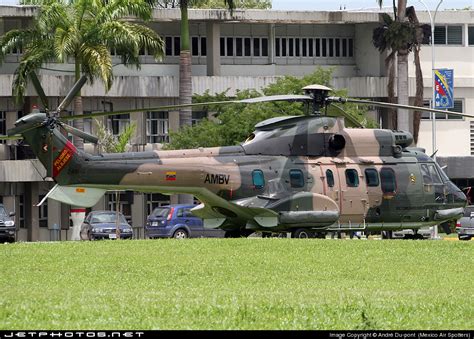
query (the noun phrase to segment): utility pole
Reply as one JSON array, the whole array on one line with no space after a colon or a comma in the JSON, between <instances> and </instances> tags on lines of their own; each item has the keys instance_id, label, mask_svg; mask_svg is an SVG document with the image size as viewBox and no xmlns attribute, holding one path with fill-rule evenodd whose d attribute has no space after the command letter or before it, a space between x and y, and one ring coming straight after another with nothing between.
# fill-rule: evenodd
<instances>
[{"instance_id":1,"label":"utility pole","mask_svg":"<svg viewBox=\"0 0 474 339\"><path fill-rule=\"evenodd\" d=\"M431 12L423 0L418 0L426 9L428 13L430 19L431 35L430 39L432 59L432 99L430 104L430 108L434 108L435 102L435 58L434 39L435 23L436 15L441 4L444 0L440 0L435 9L434 16L431 15ZM437 149L436 140L436 113L430 112L431 119L432 123L432 149L433 159L436 160L436 153ZM439 239L437 225L434 225L432 232L432 239Z\"/></svg>"}]
</instances>

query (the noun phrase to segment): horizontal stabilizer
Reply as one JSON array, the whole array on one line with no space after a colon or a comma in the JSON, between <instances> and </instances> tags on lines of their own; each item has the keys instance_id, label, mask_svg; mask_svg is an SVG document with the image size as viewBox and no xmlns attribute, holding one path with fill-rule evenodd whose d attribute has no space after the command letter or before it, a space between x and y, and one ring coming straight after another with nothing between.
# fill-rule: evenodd
<instances>
[{"instance_id":1,"label":"horizontal stabilizer","mask_svg":"<svg viewBox=\"0 0 474 339\"><path fill-rule=\"evenodd\" d=\"M67 204L74 206L86 207L90 207L94 206L105 193L107 191L104 189L92 188L72 186L65 186L55 185L48 193L40 202L37 206L41 206L44 201L48 198Z\"/></svg>"}]
</instances>

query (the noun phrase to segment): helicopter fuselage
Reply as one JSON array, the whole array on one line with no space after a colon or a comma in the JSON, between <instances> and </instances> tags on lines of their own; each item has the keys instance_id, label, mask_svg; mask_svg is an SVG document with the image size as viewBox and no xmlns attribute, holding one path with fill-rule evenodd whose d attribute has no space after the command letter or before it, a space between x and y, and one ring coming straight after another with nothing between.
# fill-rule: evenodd
<instances>
[{"instance_id":1,"label":"helicopter fuselage","mask_svg":"<svg viewBox=\"0 0 474 339\"><path fill-rule=\"evenodd\" d=\"M410 228L414 229L457 219L466 203L466 197L448 178L436 162L421 151L406 147L412 142L408 133L396 131L345 128L342 119L314 117L289 117L272 119L258 124L252 136L241 145L235 146L182 150L90 155L78 150L55 128L35 127L41 119L40 115L26 117L19 121L15 131L23 135L58 184L65 186L80 186L103 189L128 189L142 192L181 193L193 194L203 203L192 211L202 217L207 227L219 227L228 231L241 230L290 231L300 227L322 230L393 230Z\"/></svg>"}]
</instances>

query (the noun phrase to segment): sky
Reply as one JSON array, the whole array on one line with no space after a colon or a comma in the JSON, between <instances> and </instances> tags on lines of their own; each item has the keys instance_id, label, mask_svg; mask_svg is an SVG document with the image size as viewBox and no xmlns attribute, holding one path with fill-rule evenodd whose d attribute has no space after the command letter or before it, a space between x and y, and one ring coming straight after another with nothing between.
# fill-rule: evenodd
<instances>
[{"instance_id":1,"label":"sky","mask_svg":"<svg viewBox=\"0 0 474 339\"><path fill-rule=\"evenodd\" d=\"M346 10L367 9L377 9L377 0L272 0L272 8L276 10L310 10L314 11L319 10L325 11L332 10L338 10L345 7ZM474 9L474 0L444 0L440 7L440 9L464 8L470 6ZM425 8L420 2L420 0L408 0L408 5L412 5L419 10L424 10ZM429 9L434 10L439 2L439 0L423 0ZM18 0L0 0L0 4L18 4ZM384 3L387 6L391 6L392 2L391 0L385 0Z\"/></svg>"}]
</instances>

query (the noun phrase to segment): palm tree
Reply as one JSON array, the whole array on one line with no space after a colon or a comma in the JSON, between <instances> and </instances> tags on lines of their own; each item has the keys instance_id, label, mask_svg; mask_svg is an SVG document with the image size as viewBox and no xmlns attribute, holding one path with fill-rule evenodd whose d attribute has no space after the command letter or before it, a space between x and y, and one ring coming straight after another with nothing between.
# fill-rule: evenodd
<instances>
[{"instance_id":1,"label":"palm tree","mask_svg":"<svg viewBox=\"0 0 474 339\"><path fill-rule=\"evenodd\" d=\"M179 79L179 104L190 104L192 101L192 73L191 69L192 63L190 47L189 30L188 9L192 7L208 7L209 1L197 0L148 0L149 3L156 5L162 8L180 8L181 24L180 28L181 32L180 37ZM185 107L180 109L179 114L179 127L191 126L192 118L192 111L190 107ZM223 0L223 4L232 12L235 3L234 0Z\"/></svg>"},{"instance_id":2,"label":"palm tree","mask_svg":"<svg viewBox=\"0 0 474 339\"><path fill-rule=\"evenodd\" d=\"M152 14L152 6L144 0L22 0L21 4L33 4L41 6L31 28L8 31L0 40L0 62L7 52L13 48L21 48L23 53L19 66L15 73L13 88L13 94L18 102L22 102L28 81L43 64L54 62L66 62L73 59L74 65L74 73L76 82L84 74L90 82L99 77L108 91L113 83L112 59L111 50L121 57L123 65L140 67L139 52L144 49L158 60L163 54L163 42L156 32L143 24L120 20L126 17L133 16L140 20L146 21L150 19ZM83 113L82 98L79 92L74 101L74 113L78 115ZM74 142L78 148L83 148L83 140L75 137ZM75 120L75 127L82 129L83 120Z\"/></svg>"},{"instance_id":3,"label":"palm tree","mask_svg":"<svg viewBox=\"0 0 474 339\"><path fill-rule=\"evenodd\" d=\"M423 81L419 53L422 43L426 43L429 39L430 35L429 25L420 25L416 16L414 7L410 7L406 8L406 0L398 0L398 11L393 0L393 7L395 20L385 13L382 14L383 24L375 29L373 33L373 45L378 48L381 53L387 51L389 52L385 60L389 79L387 87L388 97L388 102L395 102L395 93L394 89L395 73L395 56L397 56L397 81L398 103L403 104L408 104L408 55L413 49L414 53L416 76L416 85L415 106L423 106ZM408 116L408 112L404 110L399 112L399 116L392 114L392 128L409 129ZM417 143L421 116L421 112L415 112L413 120L413 133L415 145ZM383 0L377 0L380 7L382 6ZM408 22L403 19L406 15ZM405 121L402 124L400 120Z\"/></svg>"}]
</instances>

